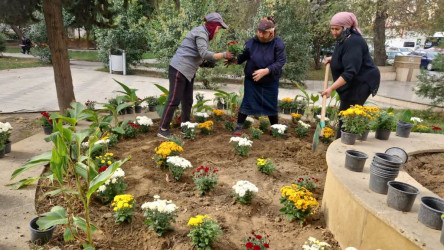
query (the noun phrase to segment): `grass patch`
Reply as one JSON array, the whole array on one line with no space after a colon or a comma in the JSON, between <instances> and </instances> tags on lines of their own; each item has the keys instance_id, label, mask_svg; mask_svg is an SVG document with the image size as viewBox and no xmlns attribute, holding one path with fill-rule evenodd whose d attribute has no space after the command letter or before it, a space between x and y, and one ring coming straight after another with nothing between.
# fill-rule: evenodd
<instances>
[{"instance_id":1,"label":"grass patch","mask_svg":"<svg viewBox=\"0 0 444 250\"><path fill-rule=\"evenodd\" d=\"M155 57L154 53L150 52L147 52L142 55L142 59L154 59Z\"/></svg>"},{"instance_id":2,"label":"grass patch","mask_svg":"<svg viewBox=\"0 0 444 250\"><path fill-rule=\"evenodd\" d=\"M75 60L92 61L100 61L99 56L97 51L68 51L68 54L70 58Z\"/></svg>"},{"instance_id":3,"label":"grass patch","mask_svg":"<svg viewBox=\"0 0 444 250\"><path fill-rule=\"evenodd\" d=\"M37 59L31 58L25 58L5 57L0 57L0 70L10 69L25 68L38 67L49 66L52 64L44 63L42 62Z\"/></svg>"},{"instance_id":4,"label":"grass patch","mask_svg":"<svg viewBox=\"0 0 444 250\"><path fill-rule=\"evenodd\" d=\"M320 70L315 70L314 65L313 63L310 63L310 66L307 72L306 73L306 80L319 80L323 81L324 80L325 70L325 65L322 64ZM332 80L331 76L331 72L329 78L330 82Z\"/></svg>"},{"instance_id":5,"label":"grass patch","mask_svg":"<svg viewBox=\"0 0 444 250\"><path fill-rule=\"evenodd\" d=\"M6 48L5 54L6 53L22 53L22 49L20 48Z\"/></svg>"}]
</instances>

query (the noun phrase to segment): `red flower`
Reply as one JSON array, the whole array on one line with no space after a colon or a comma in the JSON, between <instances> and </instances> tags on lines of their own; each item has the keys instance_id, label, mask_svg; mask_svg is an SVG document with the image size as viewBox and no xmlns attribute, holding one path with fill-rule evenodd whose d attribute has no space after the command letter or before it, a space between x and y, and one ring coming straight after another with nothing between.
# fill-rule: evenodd
<instances>
[{"instance_id":1,"label":"red flower","mask_svg":"<svg viewBox=\"0 0 444 250\"><path fill-rule=\"evenodd\" d=\"M99 172L100 173L105 171L108 167L109 166L104 166L102 167L98 170Z\"/></svg>"},{"instance_id":2,"label":"red flower","mask_svg":"<svg viewBox=\"0 0 444 250\"><path fill-rule=\"evenodd\" d=\"M249 249L253 247L253 243L251 242L247 242L245 246L246 246L247 249Z\"/></svg>"},{"instance_id":3,"label":"red flower","mask_svg":"<svg viewBox=\"0 0 444 250\"><path fill-rule=\"evenodd\" d=\"M254 245L253 250L261 250L261 247L258 245Z\"/></svg>"},{"instance_id":4,"label":"red flower","mask_svg":"<svg viewBox=\"0 0 444 250\"><path fill-rule=\"evenodd\" d=\"M262 236L260 235L255 235L256 239L261 240L262 238Z\"/></svg>"},{"instance_id":5,"label":"red flower","mask_svg":"<svg viewBox=\"0 0 444 250\"><path fill-rule=\"evenodd\" d=\"M269 244L267 243L266 242L263 246L266 248L269 248Z\"/></svg>"},{"instance_id":6,"label":"red flower","mask_svg":"<svg viewBox=\"0 0 444 250\"><path fill-rule=\"evenodd\" d=\"M218 169L214 169L213 172L213 173L217 173L218 171Z\"/></svg>"},{"instance_id":7,"label":"red flower","mask_svg":"<svg viewBox=\"0 0 444 250\"><path fill-rule=\"evenodd\" d=\"M205 173L208 173L209 169L209 167L206 167L204 170Z\"/></svg>"},{"instance_id":8,"label":"red flower","mask_svg":"<svg viewBox=\"0 0 444 250\"><path fill-rule=\"evenodd\" d=\"M434 131L438 131L443 129L442 128L435 126L431 126Z\"/></svg>"},{"instance_id":9,"label":"red flower","mask_svg":"<svg viewBox=\"0 0 444 250\"><path fill-rule=\"evenodd\" d=\"M238 137L242 136L242 133L238 133L234 134L236 137Z\"/></svg>"}]
</instances>

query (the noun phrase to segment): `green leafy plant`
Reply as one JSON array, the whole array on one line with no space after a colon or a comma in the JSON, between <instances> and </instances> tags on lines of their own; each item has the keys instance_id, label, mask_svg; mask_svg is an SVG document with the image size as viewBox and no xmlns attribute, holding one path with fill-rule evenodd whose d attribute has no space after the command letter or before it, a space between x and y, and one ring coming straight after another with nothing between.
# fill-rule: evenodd
<instances>
[{"instance_id":1,"label":"green leafy plant","mask_svg":"<svg viewBox=\"0 0 444 250\"><path fill-rule=\"evenodd\" d=\"M252 127L250 130L250 132L252 139L260 139L260 137L261 137L263 133L262 130L261 130L257 128Z\"/></svg>"},{"instance_id":2,"label":"green leafy plant","mask_svg":"<svg viewBox=\"0 0 444 250\"><path fill-rule=\"evenodd\" d=\"M167 161L168 167L171 173L176 180L180 180L181 177L186 169L192 167L191 163L187 160L186 159L179 156L169 156L168 158L167 156Z\"/></svg>"},{"instance_id":3,"label":"green leafy plant","mask_svg":"<svg viewBox=\"0 0 444 250\"><path fill-rule=\"evenodd\" d=\"M228 118L228 119L224 121L224 125L227 130L232 132L233 131L235 130L236 124L235 120L232 118Z\"/></svg>"},{"instance_id":4,"label":"green leafy plant","mask_svg":"<svg viewBox=\"0 0 444 250\"><path fill-rule=\"evenodd\" d=\"M222 230L217 222L207 215L198 215L195 217L191 217L187 224L190 228L190 232L187 236L191 239L191 245L199 249L210 249L214 241L219 241L218 236L223 234Z\"/></svg>"},{"instance_id":5,"label":"green leafy plant","mask_svg":"<svg viewBox=\"0 0 444 250\"><path fill-rule=\"evenodd\" d=\"M258 188L252 183L248 181L242 180L241 181L237 181L235 185L231 188L233 188L234 198L239 203L244 205L251 204L252 199L256 196L254 194L258 192Z\"/></svg>"},{"instance_id":6,"label":"green leafy plant","mask_svg":"<svg viewBox=\"0 0 444 250\"><path fill-rule=\"evenodd\" d=\"M377 116L375 124L375 127L381 129L391 130L393 126L394 126L396 121L394 116L392 112L382 111Z\"/></svg>"},{"instance_id":7,"label":"green leafy plant","mask_svg":"<svg viewBox=\"0 0 444 250\"><path fill-rule=\"evenodd\" d=\"M192 123L188 121L189 122L181 123L182 132L184 133L184 137L188 139L195 139L196 134L196 130L198 123Z\"/></svg>"},{"instance_id":8,"label":"green leafy plant","mask_svg":"<svg viewBox=\"0 0 444 250\"><path fill-rule=\"evenodd\" d=\"M140 128L140 126L138 124L131 121L125 121L127 122L123 122L122 125L124 132L124 136L127 138L133 138L137 136L138 131Z\"/></svg>"},{"instance_id":9,"label":"green leafy plant","mask_svg":"<svg viewBox=\"0 0 444 250\"><path fill-rule=\"evenodd\" d=\"M246 137L242 137L236 136L230 138L230 143L233 143L233 149L235 153L241 156L248 156L248 154L252 146L253 142Z\"/></svg>"},{"instance_id":10,"label":"green leafy plant","mask_svg":"<svg viewBox=\"0 0 444 250\"><path fill-rule=\"evenodd\" d=\"M299 120L298 122L298 126L295 129L296 135L300 138L304 137L308 135L309 127L310 129L311 125L307 123L302 122L304 121Z\"/></svg>"},{"instance_id":11,"label":"green leafy plant","mask_svg":"<svg viewBox=\"0 0 444 250\"><path fill-rule=\"evenodd\" d=\"M259 117L259 128L262 132L266 132L268 131L270 126L270 121L269 123L268 117L261 117L263 116Z\"/></svg>"},{"instance_id":12,"label":"green leafy plant","mask_svg":"<svg viewBox=\"0 0 444 250\"><path fill-rule=\"evenodd\" d=\"M409 109L402 111L398 116L398 120L401 121L408 123L412 123L413 125L413 121L411 120L412 116L412 111Z\"/></svg>"},{"instance_id":13,"label":"green leafy plant","mask_svg":"<svg viewBox=\"0 0 444 250\"><path fill-rule=\"evenodd\" d=\"M218 173L217 175L218 169L216 168L207 167L203 166L199 166L196 170L193 176L193 180L195 184L196 188L201 195L203 195L208 192L212 191L217 184L218 178Z\"/></svg>"},{"instance_id":14,"label":"green leafy plant","mask_svg":"<svg viewBox=\"0 0 444 250\"><path fill-rule=\"evenodd\" d=\"M156 107L159 103L158 98L154 96L150 96L143 99L146 99L146 101L149 107Z\"/></svg>"},{"instance_id":15,"label":"green leafy plant","mask_svg":"<svg viewBox=\"0 0 444 250\"><path fill-rule=\"evenodd\" d=\"M305 221L306 217L315 213L317 208L319 207L319 204L315 198L314 198L312 193L305 188L294 184L290 186L285 186L281 188L281 194L280 203L284 206L279 210L282 214L286 215L287 220L291 221L295 219L301 224Z\"/></svg>"},{"instance_id":16,"label":"green leafy plant","mask_svg":"<svg viewBox=\"0 0 444 250\"><path fill-rule=\"evenodd\" d=\"M265 174L269 175L276 169L275 164L270 160L272 159L266 158L258 158L256 164L257 167L259 171Z\"/></svg>"},{"instance_id":17,"label":"green leafy plant","mask_svg":"<svg viewBox=\"0 0 444 250\"><path fill-rule=\"evenodd\" d=\"M101 138L101 132L98 127L91 129L78 132L75 127L78 122L91 116L84 105L79 103L71 103L72 108L68 110L69 116L65 116L55 113L50 116L54 119L54 133L49 136L46 140L53 143L53 149L38 156L32 158L24 165L13 172L11 179L14 179L22 173L30 169L43 163L49 163L50 167L51 173L48 177L54 182L57 189L51 191L45 194L51 196L62 195L67 202L67 211L62 207L53 208L57 211L61 211L55 216L46 216L38 220L37 223L42 230L58 224L65 225L64 237L65 241L73 240L86 241L88 245L93 246L92 234L97 228L91 222L89 210L91 197L106 181L112 177L117 168L120 168L129 158L119 161L114 161L104 172L98 173L96 162L93 156L94 152L103 148L101 144L96 144ZM82 212L85 218L79 217L76 213L77 210L71 207L72 199L79 200L83 206ZM81 238L84 237L76 231L79 229L85 231L87 239ZM85 140L87 147L82 146Z\"/></svg>"},{"instance_id":18,"label":"green leafy plant","mask_svg":"<svg viewBox=\"0 0 444 250\"><path fill-rule=\"evenodd\" d=\"M132 220L132 216L134 215L135 205L135 200L133 196L129 194L122 194L114 197L113 202L111 205L112 206L114 211L115 211L114 217L116 218L115 222L118 223L127 222L131 222Z\"/></svg>"},{"instance_id":19,"label":"green leafy plant","mask_svg":"<svg viewBox=\"0 0 444 250\"><path fill-rule=\"evenodd\" d=\"M172 229L171 223L176 223L175 219L178 217L177 212L177 206L170 201L160 199L160 196L154 194L154 202L146 202L140 207L144 212L144 217L146 217L144 223L148 225L150 229L156 232L158 236L161 236L168 231Z\"/></svg>"},{"instance_id":20,"label":"green leafy plant","mask_svg":"<svg viewBox=\"0 0 444 250\"><path fill-rule=\"evenodd\" d=\"M316 188L319 181L318 179L312 176L299 176L294 183L295 184L301 187L303 187L307 189L309 191L314 191Z\"/></svg>"}]
</instances>

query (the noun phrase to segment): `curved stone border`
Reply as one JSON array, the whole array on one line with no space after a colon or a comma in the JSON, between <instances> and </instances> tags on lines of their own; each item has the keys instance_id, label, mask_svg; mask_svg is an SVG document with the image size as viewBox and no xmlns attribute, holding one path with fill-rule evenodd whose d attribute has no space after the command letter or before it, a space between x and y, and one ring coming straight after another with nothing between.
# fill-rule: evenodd
<instances>
[{"instance_id":1,"label":"curved stone border","mask_svg":"<svg viewBox=\"0 0 444 250\"><path fill-rule=\"evenodd\" d=\"M409 138L396 137L393 131L388 141L382 141L374 138L374 133L370 133L368 141L357 141L355 145L346 145L337 140L330 145L326 154L328 169L322 203L322 207L328 227L332 232L342 248L352 246L361 249L419 249L423 248L430 249L443 249L440 240L440 231L428 228L417 220L421 196L438 196L420 184L403 170L401 170L396 180L408 183L418 188L420 191L410 212L401 212L386 206L386 196L374 192L369 189L369 167L375 153L382 152L391 147L399 147L403 149L410 155L427 152L444 152L444 135L411 133ZM345 169L345 151L349 149L363 151L369 155L364 168L363 172L353 172Z\"/></svg>"}]
</instances>

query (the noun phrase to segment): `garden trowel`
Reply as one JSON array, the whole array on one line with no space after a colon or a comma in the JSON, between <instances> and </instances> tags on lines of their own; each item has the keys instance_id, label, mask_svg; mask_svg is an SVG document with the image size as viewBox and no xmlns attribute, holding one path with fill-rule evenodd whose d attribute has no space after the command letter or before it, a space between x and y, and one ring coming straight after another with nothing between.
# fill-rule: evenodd
<instances>
[{"instance_id":1,"label":"garden trowel","mask_svg":"<svg viewBox=\"0 0 444 250\"><path fill-rule=\"evenodd\" d=\"M327 98L324 94L322 97L322 106L320 122L317 124L315 133L314 134L312 146L312 152L316 152L315 151L319 143L319 137L322 136L323 132L323 128L325 127L325 123L326 105L326 100ZM327 64L326 66L324 79L323 90L327 90L329 76L330 64Z\"/></svg>"}]
</instances>

